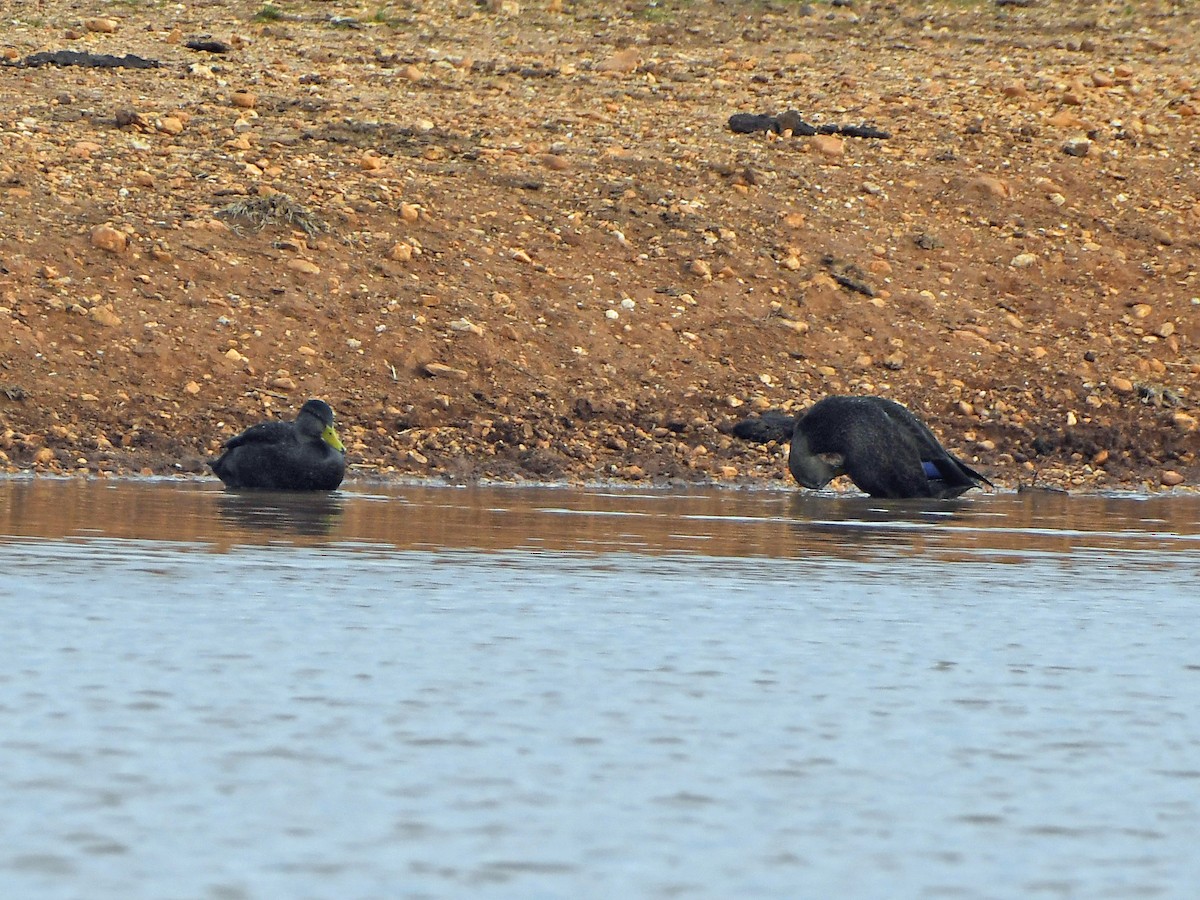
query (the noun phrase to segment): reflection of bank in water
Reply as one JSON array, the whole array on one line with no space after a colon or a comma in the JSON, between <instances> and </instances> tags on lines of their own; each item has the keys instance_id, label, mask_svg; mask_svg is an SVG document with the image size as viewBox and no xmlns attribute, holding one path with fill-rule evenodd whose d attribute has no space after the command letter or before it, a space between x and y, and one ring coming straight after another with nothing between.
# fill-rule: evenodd
<instances>
[{"instance_id":1,"label":"reflection of bank in water","mask_svg":"<svg viewBox=\"0 0 1200 900\"><path fill-rule=\"evenodd\" d=\"M251 491L253 492L226 492L216 495L218 514L223 525L255 532L274 531L310 536L321 536L329 534L340 519L345 508L342 495L321 492L311 493Z\"/></svg>"}]
</instances>

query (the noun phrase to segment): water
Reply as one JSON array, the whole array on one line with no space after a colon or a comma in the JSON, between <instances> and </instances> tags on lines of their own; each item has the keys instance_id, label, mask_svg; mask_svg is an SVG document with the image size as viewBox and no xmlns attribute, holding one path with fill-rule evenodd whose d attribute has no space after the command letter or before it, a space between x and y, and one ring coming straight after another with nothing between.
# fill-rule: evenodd
<instances>
[{"instance_id":1,"label":"water","mask_svg":"<svg viewBox=\"0 0 1200 900\"><path fill-rule=\"evenodd\" d=\"M1200 880L1200 651L1197 647L1200 497L1149 499L1008 494L922 505L772 492L403 487L350 489L332 497L227 495L212 483L0 481L0 896L8 898L422 898L1192 897Z\"/></svg>"}]
</instances>

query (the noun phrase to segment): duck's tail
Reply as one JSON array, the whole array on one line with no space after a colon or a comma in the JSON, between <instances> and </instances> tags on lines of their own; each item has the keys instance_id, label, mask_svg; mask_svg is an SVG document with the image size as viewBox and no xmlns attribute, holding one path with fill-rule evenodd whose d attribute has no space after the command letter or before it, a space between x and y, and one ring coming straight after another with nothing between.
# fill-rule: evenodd
<instances>
[{"instance_id":1,"label":"duck's tail","mask_svg":"<svg viewBox=\"0 0 1200 900\"><path fill-rule=\"evenodd\" d=\"M756 443L780 442L791 441L797 419L782 413L769 412L759 416L751 417L738 422L732 427L731 432L736 437Z\"/></svg>"}]
</instances>

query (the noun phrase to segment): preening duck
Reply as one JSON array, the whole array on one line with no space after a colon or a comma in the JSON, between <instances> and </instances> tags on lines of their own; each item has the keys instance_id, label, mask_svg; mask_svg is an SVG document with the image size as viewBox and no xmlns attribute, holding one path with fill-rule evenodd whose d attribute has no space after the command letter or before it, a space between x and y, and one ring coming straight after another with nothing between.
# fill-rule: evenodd
<instances>
[{"instance_id":1,"label":"preening duck","mask_svg":"<svg viewBox=\"0 0 1200 900\"><path fill-rule=\"evenodd\" d=\"M800 485L819 490L842 473L869 495L882 498L953 498L972 488L991 482L945 449L927 426L902 405L883 397L828 396L797 417L775 412L739 421L732 429L733 435L753 442L790 441L788 469Z\"/></svg>"}]
</instances>

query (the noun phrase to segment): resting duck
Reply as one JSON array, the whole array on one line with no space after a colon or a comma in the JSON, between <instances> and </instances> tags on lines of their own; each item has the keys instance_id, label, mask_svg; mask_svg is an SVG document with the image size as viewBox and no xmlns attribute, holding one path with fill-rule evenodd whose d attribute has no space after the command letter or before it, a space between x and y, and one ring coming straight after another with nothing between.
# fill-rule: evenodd
<instances>
[{"instance_id":1,"label":"resting duck","mask_svg":"<svg viewBox=\"0 0 1200 900\"><path fill-rule=\"evenodd\" d=\"M293 422L271 421L254 425L224 443L222 456L211 464L213 471L227 487L284 490L333 490L339 486L345 474L345 448L334 427L334 414L328 403L311 398L303 406Z\"/></svg>"},{"instance_id":2,"label":"resting duck","mask_svg":"<svg viewBox=\"0 0 1200 900\"><path fill-rule=\"evenodd\" d=\"M876 498L951 498L981 484L991 485L990 481L943 448L931 431L904 406L879 396L833 396L820 400L798 418L775 412L739 421L731 430L735 436L758 443L791 441L787 467L800 485L813 489L822 488L834 478L845 473L862 490Z\"/></svg>"}]
</instances>

